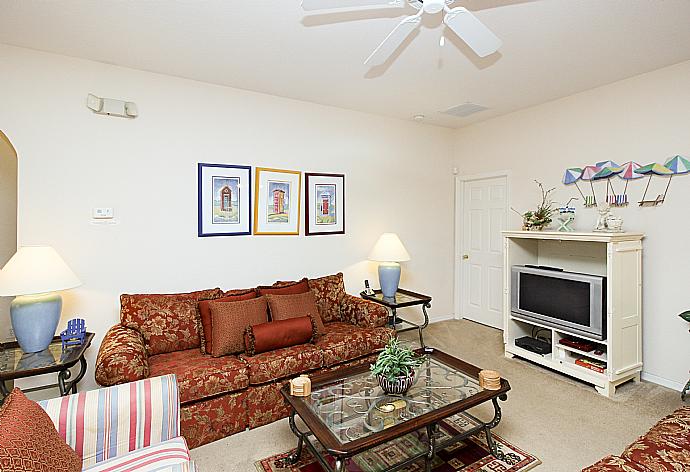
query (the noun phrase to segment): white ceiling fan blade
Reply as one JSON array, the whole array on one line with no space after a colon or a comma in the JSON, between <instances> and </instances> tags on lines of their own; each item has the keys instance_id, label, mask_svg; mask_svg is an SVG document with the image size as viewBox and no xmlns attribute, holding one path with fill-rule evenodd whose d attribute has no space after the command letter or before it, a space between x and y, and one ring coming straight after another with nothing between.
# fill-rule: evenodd
<instances>
[{"instance_id":1,"label":"white ceiling fan blade","mask_svg":"<svg viewBox=\"0 0 690 472\"><path fill-rule=\"evenodd\" d=\"M421 9L419 14L404 18L396 27L373 52L365 61L365 65L379 65L384 63L402 44L409 35L418 27L421 22Z\"/></svg>"},{"instance_id":2,"label":"white ceiling fan blade","mask_svg":"<svg viewBox=\"0 0 690 472\"><path fill-rule=\"evenodd\" d=\"M302 0L301 5L304 11L326 10L335 9L350 9L362 7L373 7L377 8L396 7L402 7L404 4L404 0Z\"/></svg>"},{"instance_id":3,"label":"white ceiling fan blade","mask_svg":"<svg viewBox=\"0 0 690 472\"><path fill-rule=\"evenodd\" d=\"M450 28L457 35L480 57L485 57L497 51L502 46L502 41L490 30L474 15L465 8L458 7L447 11L444 21Z\"/></svg>"}]
</instances>

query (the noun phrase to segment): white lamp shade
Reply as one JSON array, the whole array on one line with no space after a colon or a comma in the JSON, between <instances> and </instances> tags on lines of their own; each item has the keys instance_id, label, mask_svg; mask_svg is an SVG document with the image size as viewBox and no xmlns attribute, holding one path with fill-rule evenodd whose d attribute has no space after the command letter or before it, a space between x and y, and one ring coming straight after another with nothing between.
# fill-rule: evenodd
<instances>
[{"instance_id":1,"label":"white lamp shade","mask_svg":"<svg viewBox=\"0 0 690 472\"><path fill-rule=\"evenodd\" d=\"M380 237L369 255L369 260L383 262L398 262L409 261L411 258L397 234L393 233L383 233Z\"/></svg>"},{"instance_id":2,"label":"white lamp shade","mask_svg":"<svg viewBox=\"0 0 690 472\"><path fill-rule=\"evenodd\" d=\"M52 292L70 289L81 285L80 281L60 256L52 247L42 246L26 246L20 248L0 272L0 296L18 296Z\"/></svg>"}]
</instances>

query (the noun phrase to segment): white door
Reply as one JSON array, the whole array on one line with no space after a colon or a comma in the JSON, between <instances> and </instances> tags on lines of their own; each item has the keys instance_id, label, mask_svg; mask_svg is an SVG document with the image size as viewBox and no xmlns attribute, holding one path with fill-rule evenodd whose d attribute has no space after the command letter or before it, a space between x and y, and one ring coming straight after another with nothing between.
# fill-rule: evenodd
<instances>
[{"instance_id":1,"label":"white door","mask_svg":"<svg viewBox=\"0 0 690 472\"><path fill-rule=\"evenodd\" d=\"M507 214L507 177L499 177L464 181L463 192L461 223L462 227L460 297L461 315L465 318L490 326L503 329L502 305L503 301L503 255L501 231L505 229Z\"/></svg>"}]
</instances>

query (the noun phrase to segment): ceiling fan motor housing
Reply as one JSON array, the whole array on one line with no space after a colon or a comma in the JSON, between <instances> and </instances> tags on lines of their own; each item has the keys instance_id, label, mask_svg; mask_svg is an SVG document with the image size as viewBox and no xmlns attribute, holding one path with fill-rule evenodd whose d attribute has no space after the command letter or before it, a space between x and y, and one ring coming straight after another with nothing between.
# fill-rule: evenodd
<instances>
[{"instance_id":1,"label":"ceiling fan motor housing","mask_svg":"<svg viewBox=\"0 0 690 472\"><path fill-rule=\"evenodd\" d=\"M435 14L441 11L443 11L447 3L452 3L447 0L421 0L421 7L425 13L431 14Z\"/></svg>"}]
</instances>

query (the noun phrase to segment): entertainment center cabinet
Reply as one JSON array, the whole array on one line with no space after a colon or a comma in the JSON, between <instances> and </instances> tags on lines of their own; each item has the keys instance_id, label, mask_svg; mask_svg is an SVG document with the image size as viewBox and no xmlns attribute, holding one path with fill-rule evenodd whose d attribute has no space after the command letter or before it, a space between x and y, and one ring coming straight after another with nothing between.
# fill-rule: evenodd
<instances>
[{"instance_id":1,"label":"entertainment center cabinet","mask_svg":"<svg viewBox=\"0 0 690 472\"><path fill-rule=\"evenodd\" d=\"M592 384L600 394L611 398L617 386L631 379L639 380L643 364L641 338L642 316L642 242L644 235L640 233L599 233L516 231L504 231L504 340L506 358L517 356ZM559 328L525 318L511 310L512 298L511 268L517 265L530 265L554 267L570 272L606 276L606 339L600 340L580 334L573 334L566 328ZM552 353L542 355L515 345L515 340L526 336L550 339ZM596 347L593 351L587 352L558 343L563 338L591 343ZM584 359L603 362L607 365L602 373L575 363L579 359Z\"/></svg>"}]
</instances>

